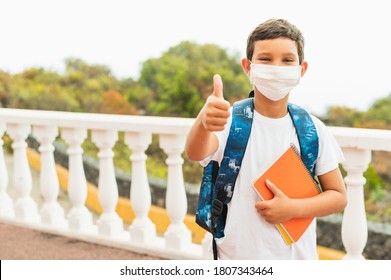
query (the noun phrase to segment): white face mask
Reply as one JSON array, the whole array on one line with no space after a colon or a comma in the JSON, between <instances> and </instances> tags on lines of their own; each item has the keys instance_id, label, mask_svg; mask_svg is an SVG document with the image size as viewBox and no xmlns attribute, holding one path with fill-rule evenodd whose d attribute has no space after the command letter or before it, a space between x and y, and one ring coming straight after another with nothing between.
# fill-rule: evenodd
<instances>
[{"instance_id":1,"label":"white face mask","mask_svg":"<svg viewBox=\"0 0 391 280\"><path fill-rule=\"evenodd\" d=\"M290 93L293 88L299 84L301 76L301 71L302 67L300 65L296 66L274 66L270 65L260 64L251 63L250 78L251 83L266 97L271 100L276 101L280 100Z\"/></svg>"}]
</instances>

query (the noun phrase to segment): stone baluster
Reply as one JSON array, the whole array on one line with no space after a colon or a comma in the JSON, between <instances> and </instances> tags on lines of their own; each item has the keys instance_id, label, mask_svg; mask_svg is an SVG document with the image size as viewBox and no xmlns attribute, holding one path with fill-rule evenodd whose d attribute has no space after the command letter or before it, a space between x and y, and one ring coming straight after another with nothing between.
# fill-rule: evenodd
<instances>
[{"instance_id":1,"label":"stone baluster","mask_svg":"<svg viewBox=\"0 0 391 280\"><path fill-rule=\"evenodd\" d=\"M103 210L103 212L98 221L98 229L100 234L108 236L117 236L123 232L123 223L121 219L115 211L118 200L118 188L116 180L113 159L114 154L112 148L118 139L118 135L117 131L111 130L92 130L92 139L99 149L98 157L100 161L99 164L99 175L98 190L99 200Z\"/></svg>"},{"instance_id":2,"label":"stone baluster","mask_svg":"<svg viewBox=\"0 0 391 280\"><path fill-rule=\"evenodd\" d=\"M4 123L0 123L0 217L13 217L14 213L13 202L11 198L7 193L8 183L9 178L3 151L3 143L2 137L6 129L6 125Z\"/></svg>"},{"instance_id":3,"label":"stone baluster","mask_svg":"<svg viewBox=\"0 0 391 280\"><path fill-rule=\"evenodd\" d=\"M40 193L44 200L44 203L40 210L42 222L49 225L56 226L66 226L66 222L64 216L64 210L58 202L57 200L60 191L59 182L56 170L55 162L53 153L55 149L53 143L58 133L58 128L54 126L47 126L33 125L33 134L40 144L39 151L41 154L40 187Z\"/></svg>"},{"instance_id":4,"label":"stone baluster","mask_svg":"<svg viewBox=\"0 0 391 280\"><path fill-rule=\"evenodd\" d=\"M87 184L84 171L82 156L83 149L80 147L87 135L86 129L80 128L63 128L61 132L62 137L68 145L67 153L69 157L69 168L68 189L68 193L72 206L72 207L68 214L69 229L88 232L93 229L92 220L92 215L86 207L85 204L87 197Z\"/></svg>"},{"instance_id":5,"label":"stone baluster","mask_svg":"<svg viewBox=\"0 0 391 280\"><path fill-rule=\"evenodd\" d=\"M129 229L132 241L148 244L156 237L156 227L149 218L148 215L151 205L151 195L146 168L146 161L147 157L145 151L151 143L151 134L149 133L125 132L125 142L132 152L131 157L132 167L131 190L130 194L131 204L135 214L135 218Z\"/></svg>"},{"instance_id":6,"label":"stone baluster","mask_svg":"<svg viewBox=\"0 0 391 280\"><path fill-rule=\"evenodd\" d=\"M184 251L191 243L191 233L184 223L184 219L187 212L187 200L183 177L182 166L184 161L181 155L184 150L185 140L185 135L162 135L160 137L160 145L168 156L166 163L168 166L168 178L166 196L166 209L171 222L165 234L166 247Z\"/></svg>"},{"instance_id":7,"label":"stone baluster","mask_svg":"<svg viewBox=\"0 0 391 280\"><path fill-rule=\"evenodd\" d=\"M364 200L364 191L363 187L366 181L365 177L363 175L367 168L371 160L371 151L352 148L344 148L343 151L346 159L343 165L344 169L348 172L345 181L347 188L347 197L348 203L343 215L342 230L342 240L347 253L344 257L344 259L364 259L362 254L367 241L368 231L367 223Z\"/></svg>"},{"instance_id":8,"label":"stone baluster","mask_svg":"<svg viewBox=\"0 0 391 280\"><path fill-rule=\"evenodd\" d=\"M13 178L13 185L16 193L15 212L15 217L30 223L38 222L39 220L38 210L36 202L31 198L32 184L32 176L29 165L26 151L27 147L26 139L31 129L30 125L24 124L17 124L9 123L7 129L7 133L13 140L12 146L14 153Z\"/></svg>"}]
</instances>

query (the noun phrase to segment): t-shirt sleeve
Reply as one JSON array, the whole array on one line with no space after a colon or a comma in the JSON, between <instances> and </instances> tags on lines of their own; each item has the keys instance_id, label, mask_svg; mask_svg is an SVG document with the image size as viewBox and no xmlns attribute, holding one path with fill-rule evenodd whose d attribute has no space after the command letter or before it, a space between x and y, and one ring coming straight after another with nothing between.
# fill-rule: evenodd
<instances>
[{"instance_id":1,"label":"t-shirt sleeve","mask_svg":"<svg viewBox=\"0 0 391 280\"><path fill-rule=\"evenodd\" d=\"M327 127L318 119L316 117L312 117L317 129L319 140L319 150L318 159L316 164L315 175L319 176L331 171L338 167L338 164L343 162L345 159L342 151L339 145Z\"/></svg>"}]
</instances>

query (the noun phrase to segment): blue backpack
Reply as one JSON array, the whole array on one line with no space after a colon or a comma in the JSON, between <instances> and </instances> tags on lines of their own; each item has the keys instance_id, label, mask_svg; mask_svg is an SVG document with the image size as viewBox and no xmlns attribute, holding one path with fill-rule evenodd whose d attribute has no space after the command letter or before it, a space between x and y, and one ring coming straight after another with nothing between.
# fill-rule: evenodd
<instances>
[{"instance_id":1,"label":"blue backpack","mask_svg":"<svg viewBox=\"0 0 391 280\"><path fill-rule=\"evenodd\" d=\"M254 110L253 98L248 98L234 103L232 114L232 122L223 158L220 165L217 161L212 161L204 168L196 214L196 223L213 235L213 247L214 259L217 259L217 247L214 239L224 237L224 231L227 212L227 204L231 201L234 190L236 179L239 173L241 164L245 151L251 130ZM315 177L315 165L318 154L318 137L315 125L307 111L296 105L288 103L288 111L294 124L298 137L301 153L301 158L311 175Z\"/></svg>"}]
</instances>

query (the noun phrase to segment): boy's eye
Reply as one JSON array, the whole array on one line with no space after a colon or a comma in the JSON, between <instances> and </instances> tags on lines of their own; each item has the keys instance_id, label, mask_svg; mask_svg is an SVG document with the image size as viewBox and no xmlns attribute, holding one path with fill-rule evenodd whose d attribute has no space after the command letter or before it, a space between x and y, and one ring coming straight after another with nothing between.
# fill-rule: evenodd
<instances>
[{"instance_id":1,"label":"boy's eye","mask_svg":"<svg viewBox=\"0 0 391 280\"><path fill-rule=\"evenodd\" d=\"M265 57L261 58L258 59L261 61L270 61L270 59Z\"/></svg>"},{"instance_id":2,"label":"boy's eye","mask_svg":"<svg viewBox=\"0 0 391 280\"><path fill-rule=\"evenodd\" d=\"M284 62L294 62L294 60L290 58L286 58L285 60L284 58Z\"/></svg>"}]
</instances>

